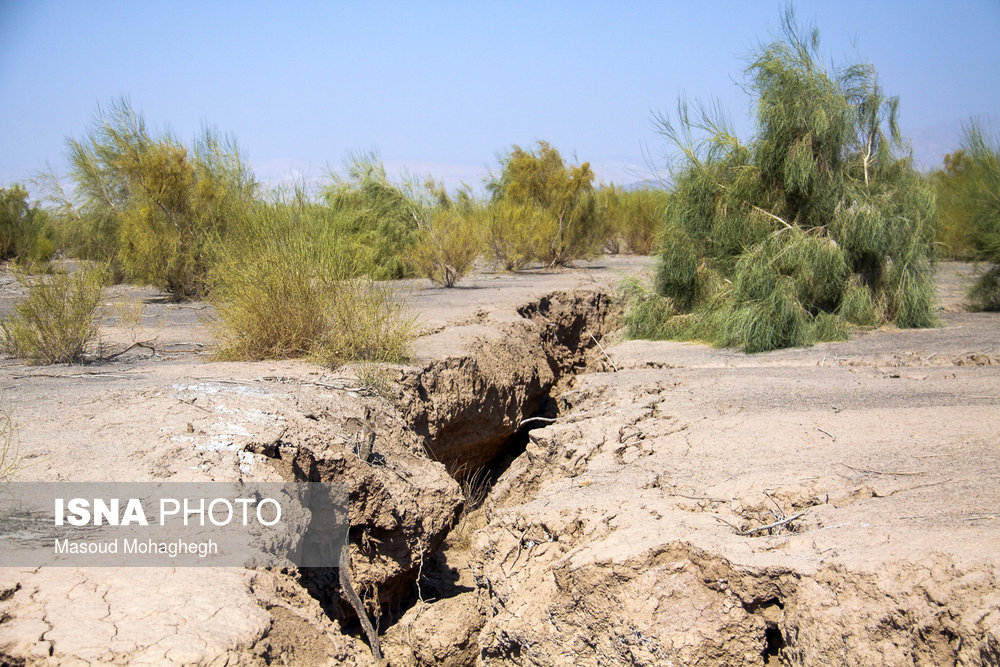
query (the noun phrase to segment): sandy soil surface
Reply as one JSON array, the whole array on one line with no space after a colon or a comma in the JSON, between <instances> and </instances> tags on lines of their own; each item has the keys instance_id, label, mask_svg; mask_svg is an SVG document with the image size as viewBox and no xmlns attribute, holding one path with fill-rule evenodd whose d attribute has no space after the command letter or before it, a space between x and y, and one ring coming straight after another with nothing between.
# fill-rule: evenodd
<instances>
[{"instance_id":1,"label":"sandy soil surface","mask_svg":"<svg viewBox=\"0 0 1000 667\"><path fill-rule=\"evenodd\" d=\"M387 370L393 389L386 397L359 390L351 368L330 370L301 361L225 363L211 361L210 307L198 303L172 304L151 289L109 288L108 304L140 300L145 306L140 327L122 327L110 304L101 324L106 352L155 337L156 353L138 347L110 362L31 368L11 359L0 360L0 387L18 425L21 465L17 479L91 481L287 479L297 471L352 479L352 574L374 615L382 613L383 645L390 664L818 664L996 664L1000 657L1000 315L963 313L960 298L969 267L944 263L938 272L942 327L925 331L863 331L847 342L751 356L692 343L622 341L610 296L622 277L651 271L650 258L609 258L570 270L476 275L451 291L414 280L400 286L421 321L412 363ZM0 570L0 653L5 660L60 664L370 664L370 653L332 584L308 573L215 569L7 569ZM500 477L480 510L461 513L467 499L458 482L487 461ZM365 407L373 410L386 467L366 466L353 453ZM9 307L21 289L7 276L0 277L0 310ZM439 548L459 516L458 530Z\"/></svg>"},{"instance_id":2,"label":"sandy soil surface","mask_svg":"<svg viewBox=\"0 0 1000 667\"><path fill-rule=\"evenodd\" d=\"M761 657L797 664L994 664L998 661L1000 517L1000 316L959 312L962 267L944 266L940 271L942 328L920 331L872 331L842 343L751 356L689 343L626 341L608 349L621 371L578 376L571 390L562 394L563 414L556 424L533 432L526 453L504 475L488 500L486 528L475 535L474 560L492 612L479 639L486 663L565 664L637 663L642 664L759 664Z\"/></svg>"}]
</instances>

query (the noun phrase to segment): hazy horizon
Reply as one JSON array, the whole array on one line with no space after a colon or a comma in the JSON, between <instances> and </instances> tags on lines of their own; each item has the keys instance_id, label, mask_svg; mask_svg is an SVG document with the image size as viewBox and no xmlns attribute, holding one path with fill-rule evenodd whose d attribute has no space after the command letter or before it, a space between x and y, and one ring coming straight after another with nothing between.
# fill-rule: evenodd
<instances>
[{"instance_id":1,"label":"hazy horizon","mask_svg":"<svg viewBox=\"0 0 1000 667\"><path fill-rule=\"evenodd\" d=\"M569 160L590 162L599 180L627 184L652 177L652 170L664 170L669 147L653 126L654 113L672 112L679 97L721 103L743 138L753 133L749 98L738 86L752 48L777 36L784 2L628 3L613 6L596 3L362 3L27 2L0 2L0 79L9 97L0 114L0 185L27 181L50 164L59 176L66 174L65 139L84 137L99 106L127 96L155 130L169 129L187 143L207 124L235 137L259 179L272 185L322 179L352 152L377 150L391 175L432 176L453 188L464 182L478 189L500 153L546 139ZM995 43L1000 30L1000 3L984 0L944 4L872 2L797 3L798 21L818 26L826 61L871 60L887 92L901 98L900 124L920 168L931 169L958 146L962 123L977 115L1000 126L1000 64Z\"/></svg>"}]
</instances>

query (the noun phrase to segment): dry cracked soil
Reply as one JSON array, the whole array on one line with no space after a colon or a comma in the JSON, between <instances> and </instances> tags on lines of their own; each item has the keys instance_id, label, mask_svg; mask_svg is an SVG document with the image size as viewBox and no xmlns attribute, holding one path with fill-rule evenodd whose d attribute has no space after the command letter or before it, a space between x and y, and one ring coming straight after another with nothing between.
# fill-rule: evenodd
<instances>
[{"instance_id":1,"label":"dry cracked soil","mask_svg":"<svg viewBox=\"0 0 1000 667\"><path fill-rule=\"evenodd\" d=\"M123 350L132 340L156 340L105 362L44 367L0 360L3 399L18 425L19 481L132 481L342 480L350 486L350 572L390 665L992 665L1000 658L1000 315L964 312L961 295L971 267L946 263L938 266L940 328L860 331L848 341L751 356L692 343L624 341L616 289L622 277L650 272L650 258L609 258L558 272L479 273L449 291L415 280L400 287L421 322L410 363L375 370L327 369L302 361L212 362L208 305L172 303L151 289L109 287L100 328L105 351ZM210 568L0 568L0 664L370 665L373 654L333 570ZM378 466L356 456L368 409ZM0 277L0 309L8 309L23 291L7 273ZM125 326L113 305L142 302L142 321Z\"/></svg>"}]
</instances>

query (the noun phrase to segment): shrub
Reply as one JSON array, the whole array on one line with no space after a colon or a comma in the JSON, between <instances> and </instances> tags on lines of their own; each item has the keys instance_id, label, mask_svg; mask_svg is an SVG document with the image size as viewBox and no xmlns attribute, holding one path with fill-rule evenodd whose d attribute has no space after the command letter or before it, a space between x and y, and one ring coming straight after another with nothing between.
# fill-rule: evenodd
<instances>
[{"instance_id":1,"label":"shrub","mask_svg":"<svg viewBox=\"0 0 1000 667\"><path fill-rule=\"evenodd\" d=\"M29 263L38 263L47 261L55 252L55 244L53 238L53 230L46 211L28 202L28 193L22 186L15 184L8 188L0 188L0 259L14 258Z\"/></svg>"},{"instance_id":2,"label":"shrub","mask_svg":"<svg viewBox=\"0 0 1000 667\"><path fill-rule=\"evenodd\" d=\"M737 295L730 307L723 311L722 330L716 334L717 342L725 346L740 347L750 353L762 352L785 347L801 346L810 342L810 316L797 299L797 286L792 278L775 272L766 264L766 260L758 262L751 256L749 263L757 265L751 268L743 268L735 290Z\"/></svg>"},{"instance_id":3,"label":"shrub","mask_svg":"<svg viewBox=\"0 0 1000 667\"><path fill-rule=\"evenodd\" d=\"M324 332L328 297L321 274L304 239L265 237L253 249L243 248L221 259L213 269L213 287L209 299L215 307L218 318L213 328L219 343L219 356L226 359L276 359L301 356L312 351Z\"/></svg>"},{"instance_id":4,"label":"shrub","mask_svg":"<svg viewBox=\"0 0 1000 667\"><path fill-rule=\"evenodd\" d=\"M861 326L875 326L883 319L875 297L871 289L856 276L852 276L842 296L839 313L843 319L850 323Z\"/></svg>"},{"instance_id":5,"label":"shrub","mask_svg":"<svg viewBox=\"0 0 1000 667\"><path fill-rule=\"evenodd\" d=\"M336 231L340 226L330 209L302 201L261 203L239 224L238 231L213 253L218 259L212 270L210 299L219 315L213 327L219 343L219 356L226 359L266 359L311 356L324 363L338 364L357 359L391 362L403 359L413 332L413 323L389 287L375 283L363 276L371 268L339 243Z\"/></svg>"},{"instance_id":6,"label":"shrub","mask_svg":"<svg viewBox=\"0 0 1000 667\"><path fill-rule=\"evenodd\" d=\"M971 160L962 149L944 156L943 168L935 171L927 178L935 191L939 224L936 237L938 256L959 260L974 260L977 255L971 221L974 206L965 192L972 165Z\"/></svg>"},{"instance_id":7,"label":"shrub","mask_svg":"<svg viewBox=\"0 0 1000 667\"><path fill-rule=\"evenodd\" d=\"M6 351L31 363L69 363L81 361L98 336L97 311L107 273L105 267L90 267L78 270L71 274L56 274L40 277L34 284L26 275L18 274L18 281L29 289L25 300L15 306L10 316L0 324Z\"/></svg>"},{"instance_id":8,"label":"shrub","mask_svg":"<svg viewBox=\"0 0 1000 667\"><path fill-rule=\"evenodd\" d=\"M646 189L628 191L613 185L599 188L597 194L599 213L604 218L608 236L606 247L613 252L623 251L641 255L648 255L653 251L657 236L661 229L664 213L669 196L664 190Z\"/></svg>"},{"instance_id":9,"label":"shrub","mask_svg":"<svg viewBox=\"0 0 1000 667\"><path fill-rule=\"evenodd\" d=\"M663 234L663 248L661 252L661 260L658 265L655 282L658 293L671 299L684 311L689 310L696 295L695 287L698 275L698 258L694 244L684 229L677 225L667 225Z\"/></svg>"},{"instance_id":10,"label":"shrub","mask_svg":"<svg viewBox=\"0 0 1000 667\"><path fill-rule=\"evenodd\" d=\"M5 404L0 404L0 483L11 481L20 469L21 465L17 436L17 428L10 410ZM0 396L0 402L4 397Z\"/></svg>"},{"instance_id":11,"label":"shrub","mask_svg":"<svg viewBox=\"0 0 1000 667\"><path fill-rule=\"evenodd\" d=\"M83 141L69 140L69 154L73 177L82 201L76 209L77 223L85 228L84 255L112 261L125 277L150 284L170 292L176 299L204 295L210 259L206 252L212 240L224 234L227 221L251 203L257 187L234 142L208 130L190 149L168 134L154 135L127 100L120 100L100 111L90 132Z\"/></svg>"},{"instance_id":12,"label":"shrub","mask_svg":"<svg viewBox=\"0 0 1000 667\"><path fill-rule=\"evenodd\" d=\"M350 247L349 252L357 256L360 263L368 267L370 277L377 280L402 278L411 275L409 257L411 249L417 241L420 227L427 219L429 209L418 197L413 186L403 186L390 183L383 166L375 155L354 157L347 166L347 176L343 178L335 177L334 182L324 189L323 200L331 210L341 244Z\"/></svg>"},{"instance_id":13,"label":"shrub","mask_svg":"<svg viewBox=\"0 0 1000 667\"><path fill-rule=\"evenodd\" d=\"M885 96L872 66L858 64L830 73L818 61L818 36L802 37L789 10L784 17L785 40L762 47L748 68L749 89L757 94L758 135L746 145L734 136L718 115L701 107L693 116L687 104L679 104L677 124L661 117L661 129L678 146L680 159L674 173L675 189L667 203L656 289L676 306L683 325L659 329L751 352L805 344L843 334L847 321L865 324L892 322L904 328L934 324L931 251L935 228L933 192L913 169L910 158L896 155L903 142L895 123L899 100ZM696 131L706 135L695 142Z\"/></svg>"},{"instance_id":14,"label":"shrub","mask_svg":"<svg viewBox=\"0 0 1000 667\"><path fill-rule=\"evenodd\" d=\"M512 271L519 270L534 259L539 259L544 255L548 240L557 233L558 223L548 210L537 205L519 203L504 199L493 201L478 210L476 216L480 221L478 225L484 232L486 237L486 245L497 264L505 270Z\"/></svg>"},{"instance_id":15,"label":"shrub","mask_svg":"<svg viewBox=\"0 0 1000 667\"><path fill-rule=\"evenodd\" d=\"M826 342L843 341L848 340L851 329L849 324L842 318L833 313L825 312L820 312L815 319L813 330L816 342Z\"/></svg>"},{"instance_id":16,"label":"shrub","mask_svg":"<svg viewBox=\"0 0 1000 667\"><path fill-rule=\"evenodd\" d=\"M997 267L1000 263L1000 137L989 135L980 123L973 121L964 127L962 149L952 159L946 175L938 175L939 211L946 228L957 240L954 245L962 250L966 258L991 264L980 276L969 292L970 305L976 310L1000 310L997 282Z\"/></svg>"},{"instance_id":17,"label":"shrub","mask_svg":"<svg viewBox=\"0 0 1000 667\"><path fill-rule=\"evenodd\" d=\"M657 340L675 338L675 332L670 328L676 311L670 299L649 290L634 279L628 279L622 286L624 300L627 305L624 320L627 337Z\"/></svg>"},{"instance_id":18,"label":"shrub","mask_svg":"<svg viewBox=\"0 0 1000 667\"><path fill-rule=\"evenodd\" d=\"M901 263L892 265L886 284L889 308L894 323L901 328L916 328L933 326L936 322L933 306L935 288L929 260L923 266Z\"/></svg>"},{"instance_id":19,"label":"shrub","mask_svg":"<svg viewBox=\"0 0 1000 667\"><path fill-rule=\"evenodd\" d=\"M471 207L463 211L449 202L446 206L438 206L420 232L418 240L411 252L412 262L422 275L446 287L453 287L469 270L482 249L483 242L481 229L477 225L477 218Z\"/></svg>"},{"instance_id":20,"label":"shrub","mask_svg":"<svg viewBox=\"0 0 1000 667\"><path fill-rule=\"evenodd\" d=\"M394 289L388 285L361 278L336 282L330 285L330 309L326 318L324 334L311 354L320 362L333 367L353 360L370 361L381 363L400 363L408 357L410 344L415 334L415 320Z\"/></svg>"},{"instance_id":21,"label":"shrub","mask_svg":"<svg viewBox=\"0 0 1000 667\"><path fill-rule=\"evenodd\" d=\"M536 151L526 151L516 145L506 157L501 158L501 175L487 184L494 203L505 200L518 204L541 207L550 213L556 223L551 230L547 230L537 254L538 258L552 266L569 264L573 259L592 257L598 253L607 235L602 219L598 214L592 183L594 176L588 163L567 167L557 150L540 140Z\"/></svg>"},{"instance_id":22,"label":"shrub","mask_svg":"<svg viewBox=\"0 0 1000 667\"><path fill-rule=\"evenodd\" d=\"M994 266L982 274L970 289L968 295L972 309L982 311L1000 311L1000 266Z\"/></svg>"}]
</instances>

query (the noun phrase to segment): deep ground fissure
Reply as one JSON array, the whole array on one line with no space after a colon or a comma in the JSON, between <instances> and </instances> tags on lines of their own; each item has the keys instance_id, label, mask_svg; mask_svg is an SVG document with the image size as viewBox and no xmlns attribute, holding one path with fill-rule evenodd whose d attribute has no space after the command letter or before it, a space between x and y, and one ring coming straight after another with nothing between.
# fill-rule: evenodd
<instances>
[{"instance_id":1,"label":"deep ground fissure","mask_svg":"<svg viewBox=\"0 0 1000 667\"><path fill-rule=\"evenodd\" d=\"M435 382L434 371L445 375L440 369L474 373L483 392L474 394L480 403L472 402L471 409L461 413L462 421L437 422L436 429L429 428L426 415L418 415L412 429L426 438L425 449L431 458L445 463L449 473L462 487L466 505L449 532L457 527L461 518L485 502L497 481L526 450L531 441L531 432L556 422L559 417L557 394L568 389L574 376L610 368L604 358L594 352L609 323L618 321L620 313L605 293L583 291L551 294L516 310L525 322L526 330L512 329L511 335L528 339L536 360L551 369L551 380L540 386L514 383L504 387L501 380L482 374L479 362L491 354L489 347L478 349L467 357L426 369L431 378L425 383L421 376L410 386L415 402L426 404L436 399L434 389L454 392L455 386ZM422 560L420 569L402 597L381 605L379 612L372 620L382 635L394 625L416 604L440 601L474 589L459 583L460 574L448 568L446 555L447 536L440 547ZM339 619L344 631L365 640L357 619L340 595L335 568L304 573L302 582L313 597L318 599L329 616ZM454 440L456 433L475 434L486 441L500 442L496 455L484 465L471 469L437 457L435 453L441 436ZM468 416L497 410L498 395L493 388L521 395L516 410L520 417L504 432L495 421L480 427ZM468 442L469 450L475 450L476 442ZM352 541L358 539L352 530Z\"/></svg>"}]
</instances>

